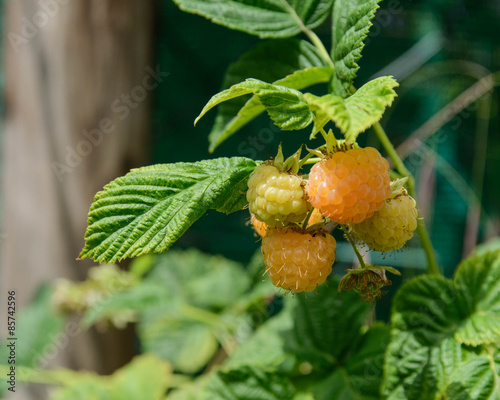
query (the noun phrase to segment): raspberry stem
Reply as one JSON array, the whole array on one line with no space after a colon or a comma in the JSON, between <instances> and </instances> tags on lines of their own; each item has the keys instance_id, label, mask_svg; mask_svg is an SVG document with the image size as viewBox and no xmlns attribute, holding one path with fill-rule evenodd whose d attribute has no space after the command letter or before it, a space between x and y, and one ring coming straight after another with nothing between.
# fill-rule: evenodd
<instances>
[{"instance_id":1,"label":"raspberry stem","mask_svg":"<svg viewBox=\"0 0 500 400\"><path fill-rule=\"evenodd\" d=\"M304 230L306 229L310 218L314 210L314 206L313 208L312 206L305 218L302 224L302 229Z\"/></svg>"},{"instance_id":2,"label":"raspberry stem","mask_svg":"<svg viewBox=\"0 0 500 400\"><path fill-rule=\"evenodd\" d=\"M413 177L410 173L397 153L395 149L382 126L377 122L372 127L384 148L393 162L396 168L401 175L410 177L409 178L407 183L409 195L416 199L415 192L415 182ZM422 246L426 254L427 262L427 273L440 275L441 273L437 263L436 257L428 232L421 218L416 230Z\"/></svg>"},{"instance_id":3,"label":"raspberry stem","mask_svg":"<svg viewBox=\"0 0 500 400\"><path fill-rule=\"evenodd\" d=\"M362 256L361 255L352 237L349 232L348 228L344 225L339 225L340 227L343 231L347 240L349 241L359 261L360 265L362 269L366 269L367 267Z\"/></svg>"},{"instance_id":4,"label":"raspberry stem","mask_svg":"<svg viewBox=\"0 0 500 400\"><path fill-rule=\"evenodd\" d=\"M317 48L325 61L329 64L332 69L334 69L334 64L328 52L319 38L314 32L306 27L301 19L297 14L294 8L291 7L289 3L285 0L281 0L281 2L287 9L293 18L294 18L301 29L308 37L311 41L313 45Z\"/></svg>"},{"instance_id":5,"label":"raspberry stem","mask_svg":"<svg viewBox=\"0 0 500 400\"><path fill-rule=\"evenodd\" d=\"M322 161L322 158L316 157L315 158L311 158L307 160L304 161L300 166L302 167L304 165L316 164L318 162Z\"/></svg>"}]
</instances>

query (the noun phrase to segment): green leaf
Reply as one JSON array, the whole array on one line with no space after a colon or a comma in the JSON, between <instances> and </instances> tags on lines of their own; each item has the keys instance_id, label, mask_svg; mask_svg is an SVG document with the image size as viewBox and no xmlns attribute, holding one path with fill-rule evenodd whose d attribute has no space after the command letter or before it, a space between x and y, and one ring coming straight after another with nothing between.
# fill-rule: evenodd
<instances>
[{"instance_id":1,"label":"green leaf","mask_svg":"<svg viewBox=\"0 0 500 400\"><path fill-rule=\"evenodd\" d=\"M219 346L211 327L203 323L179 316L165 314L165 315L153 321L146 321L141 323L139 334L143 348L146 353L153 353L170 362L179 370L185 373L195 373L205 366L214 355Z\"/></svg>"},{"instance_id":2,"label":"green leaf","mask_svg":"<svg viewBox=\"0 0 500 400\"><path fill-rule=\"evenodd\" d=\"M107 185L103 190L97 194L89 211L88 226L85 236L86 244L80 255L81 258L92 258L99 262L114 262L127 257L136 257L143 254L165 252L198 219L209 209L230 213L241 209L247 203L244 192L248 189L246 182L256 165L255 161L245 158L221 158L193 163L162 164L137 169Z\"/></svg>"},{"instance_id":3,"label":"green leaf","mask_svg":"<svg viewBox=\"0 0 500 400\"><path fill-rule=\"evenodd\" d=\"M218 348L217 336L222 328L222 315L218 312L224 312L238 304L246 295L250 288L250 278L242 265L219 256L208 255L193 249L185 251L173 250L165 254L152 257L149 274L136 286L128 290L112 295L103 302L96 303L85 315L83 320L87 326L103 318L111 318L127 311L135 313L135 320L138 320L138 332L143 351L153 353L172 363L176 369L188 373L198 372L212 358Z\"/></svg>"},{"instance_id":4,"label":"green leaf","mask_svg":"<svg viewBox=\"0 0 500 400\"><path fill-rule=\"evenodd\" d=\"M139 335L144 351L152 352L171 362L180 371L191 373L198 371L212 358L218 348L217 336L222 328L222 315L217 312L226 310L238 301L250 287L250 280L242 265L219 256L207 255L193 249L186 251L173 251L157 257L156 266L144 282L151 284L155 283L163 292L163 298L152 307L141 310L142 317L139 326Z\"/></svg>"},{"instance_id":5,"label":"green leaf","mask_svg":"<svg viewBox=\"0 0 500 400\"><path fill-rule=\"evenodd\" d=\"M114 295L89 310L84 319L87 324L97 320L127 311L135 311L138 322L138 333L143 351L153 353L172 363L176 369L188 373L198 372L212 358L218 348L218 340L221 330L225 335L230 328L227 315L244 298L250 288L250 278L242 265L219 256L208 255L193 249L185 251L173 250L165 254L153 257L153 264L149 273L138 285L126 291Z\"/></svg>"},{"instance_id":6,"label":"green leaf","mask_svg":"<svg viewBox=\"0 0 500 400\"><path fill-rule=\"evenodd\" d=\"M490 346L495 347L500 340L500 252L492 252L471 257L461 264L453 281L438 276L422 276L414 279L402 287L395 298L392 319L393 326L390 343L387 353L384 392L388 399L422 400L446 398L483 399L490 399L489 394L483 397L477 393L490 393L491 385L486 383L498 378L494 362L490 362L484 371L471 369L464 372L464 365L477 363L487 365L479 360ZM473 371L470 379L465 379L464 375Z\"/></svg>"},{"instance_id":7,"label":"green leaf","mask_svg":"<svg viewBox=\"0 0 500 400\"><path fill-rule=\"evenodd\" d=\"M389 328L380 324L376 324L369 328L367 332L365 333L355 341L352 351L345 359L344 364L337 367L330 376L314 385L312 389L315 395L315 400L375 400L379 399L379 392L382 379L384 354L389 341Z\"/></svg>"},{"instance_id":8,"label":"green leaf","mask_svg":"<svg viewBox=\"0 0 500 400\"><path fill-rule=\"evenodd\" d=\"M248 77L299 90L309 86L330 81L333 74L333 70L322 57L318 50L307 41L295 39L285 39L281 40L272 40L260 43L242 56L239 60L231 65L226 72L222 89L227 89L233 85L243 81ZM210 147L208 151L213 152L220 144L264 111L266 110L259 101L257 97L253 97L248 100L246 95L220 105L215 121L209 136Z\"/></svg>"},{"instance_id":9,"label":"green leaf","mask_svg":"<svg viewBox=\"0 0 500 400\"><path fill-rule=\"evenodd\" d=\"M361 328L370 309L370 304L362 302L356 293L347 293L337 294L337 281L335 280L319 288L317 293L296 294L297 302L294 320L295 322L293 332L287 340L287 350L292 352L302 359L320 367L330 368L332 364L340 363L343 357L359 336Z\"/></svg>"},{"instance_id":10,"label":"green leaf","mask_svg":"<svg viewBox=\"0 0 500 400\"><path fill-rule=\"evenodd\" d=\"M292 364L291 355L285 352L286 343L286 334L293 328L293 317L292 312L294 307L290 302L286 302L285 308L277 315L271 318L258 328L256 332L234 352L224 365L229 368L237 368L246 365L250 365L262 368L271 369L279 369L286 363Z\"/></svg>"},{"instance_id":11,"label":"green leaf","mask_svg":"<svg viewBox=\"0 0 500 400\"><path fill-rule=\"evenodd\" d=\"M413 280L395 300L395 310L400 314L405 325L405 329L414 333L423 344L432 345L447 337L453 337L462 344L475 346L500 342L500 251L478 256L474 256L466 260L460 265L453 282L440 277L423 276Z\"/></svg>"},{"instance_id":12,"label":"green leaf","mask_svg":"<svg viewBox=\"0 0 500 400\"><path fill-rule=\"evenodd\" d=\"M170 366L166 363L151 355L143 355L137 357L127 365L110 376L100 376L93 373L88 373L82 372L72 380L66 382L66 387L58 390L54 396L54 400L133 400L139 399L146 400L162 400L165 396L170 378L171 370Z\"/></svg>"},{"instance_id":13,"label":"green leaf","mask_svg":"<svg viewBox=\"0 0 500 400\"><path fill-rule=\"evenodd\" d=\"M451 378L452 382L447 387L442 398L457 400L487 400L500 399L500 353L497 353L496 357L481 356L473 358L459 366Z\"/></svg>"},{"instance_id":14,"label":"green leaf","mask_svg":"<svg viewBox=\"0 0 500 400\"><path fill-rule=\"evenodd\" d=\"M170 375L172 371L170 365L150 354L145 354L135 358L128 364L113 374L111 381L112 395L112 399L129 400L134 400L141 399L146 400L163 399L167 390L170 379Z\"/></svg>"},{"instance_id":15,"label":"green leaf","mask_svg":"<svg viewBox=\"0 0 500 400\"><path fill-rule=\"evenodd\" d=\"M308 104L305 100L303 94L299 91L282 86L270 84L256 79L247 79L247 80L232 86L228 89L213 96L196 119L195 124L208 111L219 104L226 101L246 94L253 93L255 97L268 113L270 117L278 127L284 130L296 130L301 129L307 126L312 122L313 116L309 109Z\"/></svg>"},{"instance_id":16,"label":"green leaf","mask_svg":"<svg viewBox=\"0 0 500 400\"><path fill-rule=\"evenodd\" d=\"M227 259L223 257L206 254L194 249L182 251L173 251L157 257L155 268L146 279L147 282L155 282L162 286L165 293L168 293L170 297L201 308L205 308L215 311L230 307L250 288L250 280L244 268L241 264Z\"/></svg>"},{"instance_id":17,"label":"green leaf","mask_svg":"<svg viewBox=\"0 0 500 400\"><path fill-rule=\"evenodd\" d=\"M375 79L362 86L357 92L345 99L341 97L330 94L320 97L307 93L304 96L308 103L310 108L314 113L314 123L313 136L323 128L329 121L333 121L345 136L347 141L354 142L358 135L380 120L386 108L390 106L396 96L396 94L393 88L399 86L393 77L387 76Z\"/></svg>"},{"instance_id":18,"label":"green leaf","mask_svg":"<svg viewBox=\"0 0 500 400\"><path fill-rule=\"evenodd\" d=\"M178 388L169 392L166 400L198 400L203 399L203 395L206 384L208 379L208 375L204 374L195 379L195 380L182 385Z\"/></svg>"},{"instance_id":19,"label":"green leaf","mask_svg":"<svg viewBox=\"0 0 500 400\"><path fill-rule=\"evenodd\" d=\"M341 97L347 97L350 93L350 88L356 76L359 67L357 63L361 57L361 53L364 46L363 42L367 35L378 7L379 0L337 0L335 4L332 19L332 50L331 55L334 62L335 75L332 81L334 92Z\"/></svg>"},{"instance_id":20,"label":"green leaf","mask_svg":"<svg viewBox=\"0 0 500 400\"><path fill-rule=\"evenodd\" d=\"M288 378L274 372L267 372L263 369L247 366L237 369L222 371L218 371L209 381L205 394L205 399L232 400L292 400L295 394L294 388Z\"/></svg>"},{"instance_id":21,"label":"green leaf","mask_svg":"<svg viewBox=\"0 0 500 400\"><path fill-rule=\"evenodd\" d=\"M256 0L174 0L181 10L203 16L218 24L264 38L282 38L294 36L301 32L302 25L311 29L317 27L327 18L331 11L333 0L315 0L311 1L295 0L268 0L264 1Z\"/></svg>"},{"instance_id":22,"label":"green leaf","mask_svg":"<svg viewBox=\"0 0 500 400\"><path fill-rule=\"evenodd\" d=\"M462 325L455 331L455 339L464 344L475 346L482 344L492 344L500 342L500 250L472 257L464 261L459 267L455 280L455 284L461 293L459 307L466 312L468 317Z\"/></svg>"}]
</instances>

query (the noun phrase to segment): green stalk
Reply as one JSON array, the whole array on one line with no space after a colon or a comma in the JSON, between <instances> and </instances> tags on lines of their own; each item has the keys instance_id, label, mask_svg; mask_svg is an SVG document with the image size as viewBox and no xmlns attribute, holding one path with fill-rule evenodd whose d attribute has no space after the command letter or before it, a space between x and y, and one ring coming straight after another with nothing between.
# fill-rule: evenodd
<instances>
[{"instance_id":1,"label":"green stalk","mask_svg":"<svg viewBox=\"0 0 500 400\"><path fill-rule=\"evenodd\" d=\"M318 49L322 56L325 61L330 65L333 70L334 64L328 52L324 46L322 42L315 33L306 27L303 22L297 14L294 9L286 0L281 0L281 3L286 7L288 11L295 20L300 27L302 32L306 34L314 46Z\"/></svg>"},{"instance_id":2,"label":"green stalk","mask_svg":"<svg viewBox=\"0 0 500 400\"><path fill-rule=\"evenodd\" d=\"M343 231L347 239L350 243L359 261L360 265L362 269L366 269L367 268L363 258L360 253L354 241L347 228L343 225L339 225L339 226Z\"/></svg>"},{"instance_id":3,"label":"green stalk","mask_svg":"<svg viewBox=\"0 0 500 400\"><path fill-rule=\"evenodd\" d=\"M310 218L314 210L314 209L312 206L305 218L302 224L302 229L304 230L306 229Z\"/></svg>"},{"instance_id":4,"label":"green stalk","mask_svg":"<svg viewBox=\"0 0 500 400\"><path fill-rule=\"evenodd\" d=\"M322 161L322 159L318 157L313 157L315 158L310 158L304 162L303 162L301 166L305 165L316 164L318 162Z\"/></svg>"},{"instance_id":5,"label":"green stalk","mask_svg":"<svg viewBox=\"0 0 500 400\"><path fill-rule=\"evenodd\" d=\"M384 148L393 162L398 172L404 176L410 176L407 183L409 195L414 198L416 197L415 192L415 182L413 177L410 173L397 153L395 149L382 126L378 122L372 127ZM420 239L421 245L425 252L427 260L427 272L430 274L441 274L437 262L434 250L426 227L422 219L421 218L417 226L417 233Z\"/></svg>"},{"instance_id":6,"label":"green stalk","mask_svg":"<svg viewBox=\"0 0 500 400\"><path fill-rule=\"evenodd\" d=\"M303 32L306 34L313 44L319 51L325 60L329 64L332 69L334 69L334 64L328 52L319 38L314 32L306 28L304 29L307 29Z\"/></svg>"}]
</instances>

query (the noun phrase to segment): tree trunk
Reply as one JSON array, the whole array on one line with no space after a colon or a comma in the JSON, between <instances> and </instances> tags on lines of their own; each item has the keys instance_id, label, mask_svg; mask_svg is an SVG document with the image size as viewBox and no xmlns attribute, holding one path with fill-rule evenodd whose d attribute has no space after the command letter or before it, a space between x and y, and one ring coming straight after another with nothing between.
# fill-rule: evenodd
<instances>
[{"instance_id":1,"label":"tree trunk","mask_svg":"<svg viewBox=\"0 0 500 400\"><path fill-rule=\"evenodd\" d=\"M41 284L53 282L56 278L84 279L91 262L75 260L83 246L87 212L94 196L108 182L135 167L145 164L149 132L151 92L166 76L152 64L152 31L155 0L11 0L6 2L4 32L5 112L3 147L3 201L1 307L1 319L5 320L6 291L16 289L19 309L29 302ZM133 350L133 336L127 331L98 334L92 330L73 337L70 344L56 356L54 364L72 368L96 370L101 373L108 373L128 361ZM32 395L15 393L15 399L43 399L44 395L32 391Z\"/></svg>"}]
</instances>

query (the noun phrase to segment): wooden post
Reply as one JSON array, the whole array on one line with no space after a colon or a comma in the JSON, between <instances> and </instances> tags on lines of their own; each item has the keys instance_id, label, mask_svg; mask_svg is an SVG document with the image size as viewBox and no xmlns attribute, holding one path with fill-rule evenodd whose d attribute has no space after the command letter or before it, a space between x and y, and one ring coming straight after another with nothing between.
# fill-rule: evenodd
<instances>
[{"instance_id":1,"label":"wooden post","mask_svg":"<svg viewBox=\"0 0 500 400\"><path fill-rule=\"evenodd\" d=\"M2 158L3 188L1 242L1 319L5 317L5 294L8 289L16 289L20 309L30 301L42 283L52 283L56 278L84 279L91 262L75 260L83 246L87 212L94 196L107 182L146 162L150 127L150 101L154 88L165 83L166 74L154 65L152 59L152 38L155 0L7 0L4 9L5 22L4 31L5 113ZM73 336L68 346L58 352L53 364L80 369L88 369L107 374L128 361L133 351L131 332L116 331L101 334L91 331ZM24 398L45 398L39 393Z\"/></svg>"}]
</instances>

